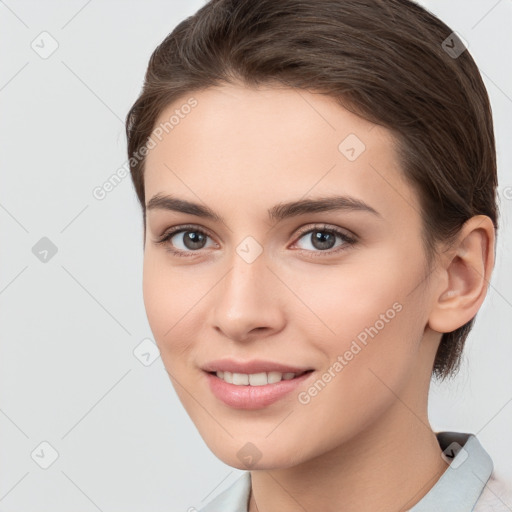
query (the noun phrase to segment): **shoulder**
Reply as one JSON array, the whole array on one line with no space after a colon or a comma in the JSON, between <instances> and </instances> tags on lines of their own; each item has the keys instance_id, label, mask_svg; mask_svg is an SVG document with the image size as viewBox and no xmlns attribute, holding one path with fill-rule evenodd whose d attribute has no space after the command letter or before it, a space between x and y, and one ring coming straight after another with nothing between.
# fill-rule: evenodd
<instances>
[{"instance_id":1,"label":"shoulder","mask_svg":"<svg viewBox=\"0 0 512 512\"><path fill-rule=\"evenodd\" d=\"M512 509L512 487L499 475L498 475L493 471L482 492L474 508L473 512L510 512Z\"/></svg>"}]
</instances>

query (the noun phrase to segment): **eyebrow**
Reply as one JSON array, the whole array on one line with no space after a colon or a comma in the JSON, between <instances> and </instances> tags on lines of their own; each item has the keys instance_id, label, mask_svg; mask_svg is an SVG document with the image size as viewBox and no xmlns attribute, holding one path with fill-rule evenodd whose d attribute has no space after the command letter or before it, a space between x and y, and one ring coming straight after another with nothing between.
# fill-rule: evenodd
<instances>
[{"instance_id":1,"label":"eyebrow","mask_svg":"<svg viewBox=\"0 0 512 512\"><path fill-rule=\"evenodd\" d=\"M266 211L271 222L278 222L288 218L306 214L336 211L358 211L367 212L379 217L381 217L380 213L360 199L355 198L348 196L331 196L309 199L305 199L277 204ZM151 210L160 209L188 214L218 222L225 222L223 218L207 206L182 199L169 195L155 194L146 205L147 210Z\"/></svg>"}]
</instances>

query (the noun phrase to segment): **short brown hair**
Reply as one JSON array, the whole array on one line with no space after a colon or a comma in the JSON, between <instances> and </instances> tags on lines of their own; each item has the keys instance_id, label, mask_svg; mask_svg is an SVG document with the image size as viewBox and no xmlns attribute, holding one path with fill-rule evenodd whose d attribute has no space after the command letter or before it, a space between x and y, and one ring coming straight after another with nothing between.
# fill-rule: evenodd
<instances>
[{"instance_id":1,"label":"short brown hair","mask_svg":"<svg viewBox=\"0 0 512 512\"><path fill-rule=\"evenodd\" d=\"M187 94L224 83L239 82L247 86L277 83L295 88L323 93L337 100L339 104L367 120L385 127L395 136L401 167L405 176L419 193L426 251L430 262L438 241L451 241L465 221L477 214L488 215L497 229L496 190L497 186L496 155L491 108L486 89L474 60L450 28L426 9L409 0L211 0L191 16L179 23L151 55L142 91L125 118L132 180L146 220L144 182L144 158L132 158L147 142L163 109ZM459 368L464 342L474 323L474 318L456 331L443 334L433 367L433 375L442 379L454 375ZM456 46L458 53L447 51Z\"/></svg>"}]
</instances>

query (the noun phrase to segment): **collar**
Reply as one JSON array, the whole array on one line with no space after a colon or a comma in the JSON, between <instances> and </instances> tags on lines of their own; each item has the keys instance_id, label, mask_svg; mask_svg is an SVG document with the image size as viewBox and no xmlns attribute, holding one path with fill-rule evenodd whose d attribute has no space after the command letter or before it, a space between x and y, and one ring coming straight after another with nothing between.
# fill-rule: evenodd
<instances>
[{"instance_id":1,"label":"collar","mask_svg":"<svg viewBox=\"0 0 512 512\"><path fill-rule=\"evenodd\" d=\"M409 512L429 512L433 510L450 510L450 512L468 512L472 511L493 471L493 463L491 458L482 446L474 434L451 432L438 432L436 435L445 459L450 465L433 487Z\"/></svg>"}]
</instances>

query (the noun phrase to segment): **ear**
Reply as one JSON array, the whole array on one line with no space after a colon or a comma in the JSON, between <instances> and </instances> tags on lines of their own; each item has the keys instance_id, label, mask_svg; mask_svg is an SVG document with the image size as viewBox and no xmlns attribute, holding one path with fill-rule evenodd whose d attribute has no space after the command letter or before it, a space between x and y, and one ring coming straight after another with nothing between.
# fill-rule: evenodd
<instances>
[{"instance_id":1,"label":"ear","mask_svg":"<svg viewBox=\"0 0 512 512\"><path fill-rule=\"evenodd\" d=\"M486 295L494 262L495 229L492 221L488 216L478 215L469 219L462 227L456 242L442 259L440 271L441 275L428 322L429 327L438 332L445 333L451 332L462 326L473 318L477 313Z\"/></svg>"}]
</instances>

